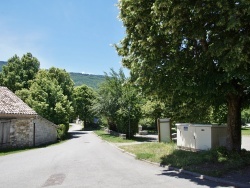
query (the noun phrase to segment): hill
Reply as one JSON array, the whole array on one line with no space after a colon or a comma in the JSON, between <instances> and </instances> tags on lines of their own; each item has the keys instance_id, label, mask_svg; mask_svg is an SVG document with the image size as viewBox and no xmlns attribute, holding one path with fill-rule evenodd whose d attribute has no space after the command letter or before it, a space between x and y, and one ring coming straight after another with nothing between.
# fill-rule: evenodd
<instances>
[{"instance_id":1,"label":"hill","mask_svg":"<svg viewBox=\"0 0 250 188\"><path fill-rule=\"evenodd\" d=\"M84 84L94 89L97 89L100 83L101 84L105 79L106 78L102 75L95 75L89 74L75 73L71 72L69 73L72 80L74 81L75 85L75 86L79 86Z\"/></svg>"},{"instance_id":2,"label":"hill","mask_svg":"<svg viewBox=\"0 0 250 188\"><path fill-rule=\"evenodd\" d=\"M0 71L2 71L2 66L7 64L8 63L4 61L0 61Z\"/></svg>"},{"instance_id":3,"label":"hill","mask_svg":"<svg viewBox=\"0 0 250 188\"><path fill-rule=\"evenodd\" d=\"M79 86L84 84L94 89L97 89L99 84L103 82L105 79L106 78L102 75L98 75L86 74L70 72L71 73L69 73L72 80L74 81L75 85L75 86ZM4 61L0 61L0 73L2 70L2 66L7 64L8 63Z\"/></svg>"}]
</instances>

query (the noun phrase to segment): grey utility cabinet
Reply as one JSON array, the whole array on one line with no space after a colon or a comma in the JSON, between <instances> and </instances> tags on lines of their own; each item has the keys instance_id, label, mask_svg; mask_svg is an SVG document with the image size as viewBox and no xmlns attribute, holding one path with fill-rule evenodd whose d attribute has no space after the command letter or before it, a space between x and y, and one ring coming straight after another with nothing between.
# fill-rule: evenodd
<instances>
[{"instance_id":1,"label":"grey utility cabinet","mask_svg":"<svg viewBox=\"0 0 250 188\"><path fill-rule=\"evenodd\" d=\"M177 145L179 148L183 148L193 150L206 150L220 146L226 146L227 128L227 126L223 126L207 124L196 124L182 123L178 123L176 124L177 128Z\"/></svg>"}]
</instances>

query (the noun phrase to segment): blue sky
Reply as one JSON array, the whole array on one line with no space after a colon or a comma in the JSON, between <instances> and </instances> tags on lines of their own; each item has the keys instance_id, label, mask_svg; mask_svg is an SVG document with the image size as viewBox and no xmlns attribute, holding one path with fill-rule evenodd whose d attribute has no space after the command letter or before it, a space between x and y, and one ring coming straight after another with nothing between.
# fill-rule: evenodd
<instances>
[{"instance_id":1,"label":"blue sky","mask_svg":"<svg viewBox=\"0 0 250 188\"><path fill-rule=\"evenodd\" d=\"M125 30L122 26L122 22L118 18L119 10L115 5L119 0L0 0L0 26L1 30L0 41L0 60L6 61L11 57L16 54L21 57L25 53L30 52L39 60L42 68L49 68L53 66L64 69L69 72L81 72L93 74L101 74L110 72L110 67L117 71L121 66L121 59L117 54L116 49L110 45L116 43L122 40L125 34Z\"/></svg>"}]
</instances>

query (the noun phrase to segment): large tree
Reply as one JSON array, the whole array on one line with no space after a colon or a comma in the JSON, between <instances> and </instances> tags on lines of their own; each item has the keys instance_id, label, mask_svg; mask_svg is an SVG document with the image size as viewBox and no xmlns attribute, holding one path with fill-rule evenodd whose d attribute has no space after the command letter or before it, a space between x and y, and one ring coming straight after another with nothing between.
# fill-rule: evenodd
<instances>
[{"instance_id":1,"label":"large tree","mask_svg":"<svg viewBox=\"0 0 250 188\"><path fill-rule=\"evenodd\" d=\"M243 105L248 104L250 89L250 21L250 1L244 0L218 0L214 1L208 0L195 1L181 0L172 1L168 0L120 0L118 5L120 9L120 17L126 29L126 36L117 47L118 52L123 58L123 64L130 69L132 78L137 85L142 87L146 91L156 92L161 97L170 97L174 100L176 98L180 99L184 102L190 98L200 104L218 108L224 104L227 105L228 113L227 117L228 130L227 145L228 149L240 151L241 147L241 109Z\"/></svg>"},{"instance_id":2,"label":"large tree","mask_svg":"<svg viewBox=\"0 0 250 188\"><path fill-rule=\"evenodd\" d=\"M38 72L29 89L25 89L19 90L15 93L30 106L40 115L45 118L56 124L60 127L58 130L58 135L60 139L66 134L69 128L69 121L70 117L73 113L73 109L71 105L71 101L69 100L67 95L64 95L65 91L62 85L65 85L64 81L55 76L54 71L50 72L53 70L57 70L57 75L64 75L64 70L54 68L50 68L52 69L46 70L42 69ZM67 75L64 76L68 77Z\"/></svg>"},{"instance_id":3,"label":"large tree","mask_svg":"<svg viewBox=\"0 0 250 188\"><path fill-rule=\"evenodd\" d=\"M24 88L28 89L30 87L31 83L39 69L40 65L40 63L37 58L33 57L31 53L28 53L23 55L21 59L16 55L15 55L11 58L8 60L7 65L3 66L3 69L0 76L1 77L0 84L7 87L14 92L18 90L20 90Z\"/></svg>"},{"instance_id":4,"label":"large tree","mask_svg":"<svg viewBox=\"0 0 250 188\"><path fill-rule=\"evenodd\" d=\"M100 86L98 93L99 95L94 108L98 114L106 119L108 123L109 129L122 133L126 133L127 137L132 137L138 130L138 126L139 120L141 116L140 103L140 98L136 95L138 94L136 90L129 82L121 68L121 70L118 73L111 69L110 75L106 74L105 76L105 80Z\"/></svg>"},{"instance_id":5,"label":"large tree","mask_svg":"<svg viewBox=\"0 0 250 188\"><path fill-rule=\"evenodd\" d=\"M92 109L96 95L94 91L89 87L85 85L81 85L83 86L78 86L74 88L73 96L74 100L73 106L74 108L75 115L77 116L84 121L84 127L86 128L88 124L93 122L94 118L94 114L92 110Z\"/></svg>"},{"instance_id":6,"label":"large tree","mask_svg":"<svg viewBox=\"0 0 250 188\"><path fill-rule=\"evenodd\" d=\"M74 83L72 79L71 78L69 73L67 73L65 69L55 68L56 67L51 67L48 71L51 78L52 78L56 79L60 87L62 88L63 92L64 95L67 96L68 100L72 101L73 100L72 95L73 95Z\"/></svg>"}]
</instances>

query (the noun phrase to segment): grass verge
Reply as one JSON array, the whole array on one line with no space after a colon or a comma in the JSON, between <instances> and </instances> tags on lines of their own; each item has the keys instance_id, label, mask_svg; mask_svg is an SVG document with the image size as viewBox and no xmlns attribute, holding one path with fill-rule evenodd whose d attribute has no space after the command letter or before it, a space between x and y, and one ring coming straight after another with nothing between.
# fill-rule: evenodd
<instances>
[{"instance_id":1,"label":"grass verge","mask_svg":"<svg viewBox=\"0 0 250 188\"><path fill-rule=\"evenodd\" d=\"M0 157L3 156L13 154L27 151L36 149L48 147L54 145L60 144L62 142L57 142L55 143L50 145L46 145L34 147L30 147L16 148L2 149L0 152Z\"/></svg>"},{"instance_id":2,"label":"grass verge","mask_svg":"<svg viewBox=\"0 0 250 188\"><path fill-rule=\"evenodd\" d=\"M199 173L212 176L219 177L229 171L238 170L250 165L250 152L243 149L241 153L231 152L227 151L225 148L221 147L207 151L195 152L179 150L176 148L176 144L172 143L168 144L160 143L145 143L147 144L133 145L121 146L121 148L128 152L135 154L137 159L142 159L147 160L153 162L159 163L162 165L167 165Z\"/></svg>"},{"instance_id":3,"label":"grass verge","mask_svg":"<svg viewBox=\"0 0 250 188\"><path fill-rule=\"evenodd\" d=\"M242 133L242 135L246 136L250 136L250 128L248 127L242 127L241 131Z\"/></svg>"},{"instance_id":4,"label":"grass verge","mask_svg":"<svg viewBox=\"0 0 250 188\"><path fill-rule=\"evenodd\" d=\"M107 142L118 143L125 143L138 142L142 142L150 140L147 138L136 137L129 139L123 139L123 138L111 135L102 130L95 130L94 132L104 140L109 141Z\"/></svg>"},{"instance_id":5,"label":"grass verge","mask_svg":"<svg viewBox=\"0 0 250 188\"><path fill-rule=\"evenodd\" d=\"M47 144L33 147L29 147L15 148L11 148L1 149L0 152L0 157L2 156L18 153L27 151L36 149L49 147L58 145L63 143L69 140L70 138L71 140L71 138L68 134L64 140L59 140L56 142L51 144Z\"/></svg>"}]
</instances>

